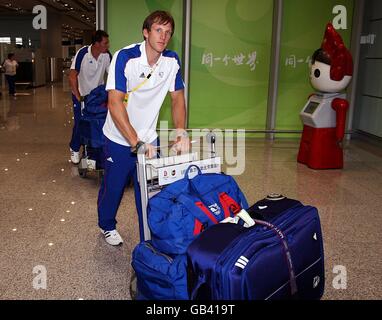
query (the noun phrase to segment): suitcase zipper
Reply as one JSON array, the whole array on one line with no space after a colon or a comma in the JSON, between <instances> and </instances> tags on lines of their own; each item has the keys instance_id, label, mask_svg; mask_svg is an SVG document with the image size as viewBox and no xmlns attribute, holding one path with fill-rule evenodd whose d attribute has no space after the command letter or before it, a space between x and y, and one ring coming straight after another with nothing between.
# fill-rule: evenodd
<instances>
[{"instance_id":1,"label":"suitcase zipper","mask_svg":"<svg viewBox=\"0 0 382 320\"><path fill-rule=\"evenodd\" d=\"M146 242L143 244L155 254L161 256L162 256L167 259L169 263L173 263L173 259L169 256L161 252L156 250L152 245Z\"/></svg>"},{"instance_id":2,"label":"suitcase zipper","mask_svg":"<svg viewBox=\"0 0 382 320\"><path fill-rule=\"evenodd\" d=\"M323 259L321 257L314 262L308 267L299 273L296 277L296 279L304 273L313 267ZM268 300L275 294L283 288L288 285L290 281L287 281L286 283L281 286L281 287L276 290L266 298L264 299L267 300Z\"/></svg>"}]
</instances>

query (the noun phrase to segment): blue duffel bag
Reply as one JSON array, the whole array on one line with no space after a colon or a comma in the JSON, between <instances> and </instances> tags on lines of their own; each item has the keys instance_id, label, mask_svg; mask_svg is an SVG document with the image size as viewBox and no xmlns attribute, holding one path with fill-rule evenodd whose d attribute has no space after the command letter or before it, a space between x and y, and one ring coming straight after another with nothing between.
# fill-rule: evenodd
<instances>
[{"instance_id":1,"label":"blue duffel bag","mask_svg":"<svg viewBox=\"0 0 382 320\"><path fill-rule=\"evenodd\" d=\"M132 258L132 266L136 274L137 280L137 299L142 300L188 300L187 283L187 259L185 254L181 255L167 255L159 251L153 247L150 241L145 241L137 245L133 251Z\"/></svg>"},{"instance_id":2,"label":"blue duffel bag","mask_svg":"<svg viewBox=\"0 0 382 320\"><path fill-rule=\"evenodd\" d=\"M108 100L108 93L106 89L105 85L100 85L93 89L88 95L84 97L84 108L80 111L82 111L82 116L93 119L101 119L105 120L107 115L108 110L107 106Z\"/></svg>"},{"instance_id":3,"label":"blue duffel bag","mask_svg":"<svg viewBox=\"0 0 382 320\"><path fill-rule=\"evenodd\" d=\"M200 168L192 164L187 170L184 178L169 185L149 200L148 207L148 223L151 231L152 241L153 245L163 252L171 254L182 254L186 253L187 247L195 238L199 234L205 229L229 217L234 216L238 208L249 208L244 195L235 181L232 177L224 174L218 174L212 173L202 174ZM194 178L190 179L188 175L190 170L195 168L199 172Z\"/></svg>"}]
</instances>

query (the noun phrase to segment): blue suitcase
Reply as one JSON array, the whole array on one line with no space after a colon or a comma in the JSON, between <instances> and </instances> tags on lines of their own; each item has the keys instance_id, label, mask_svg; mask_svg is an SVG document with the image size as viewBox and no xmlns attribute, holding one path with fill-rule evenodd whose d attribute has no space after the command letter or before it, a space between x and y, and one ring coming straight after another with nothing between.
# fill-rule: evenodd
<instances>
[{"instance_id":1,"label":"blue suitcase","mask_svg":"<svg viewBox=\"0 0 382 320\"><path fill-rule=\"evenodd\" d=\"M311 206L305 206L298 202L290 203L289 208L273 217L270 222L255 219L256 224L250 228L246 228L240 224L222 223L211 227L203 232L192 242L187 251L189 271L189 277L188 286L191 299L202 300L252 300L285 299L295 298L302 299L321 299L324 289L324 263L322 234L317 209Z\"/></svg>"}]
</instances>

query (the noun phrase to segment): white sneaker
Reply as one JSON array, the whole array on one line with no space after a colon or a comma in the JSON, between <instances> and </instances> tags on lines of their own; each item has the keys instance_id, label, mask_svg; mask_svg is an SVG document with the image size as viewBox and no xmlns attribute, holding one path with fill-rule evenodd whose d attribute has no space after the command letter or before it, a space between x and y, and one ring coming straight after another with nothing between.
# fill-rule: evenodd
<instances>
[{"instance_id":1,"label":"white sneaker","mask_svg":"<svg viewBox=\"0 0 382 320\"><path fill-rule=\"evenodd\" d=\"M80 161L80 153L78 152L73 151L70 147L71 158L71 162L74 164L78 164Z\"/></svg>"},{"instance_id":2,"label":"white sneaker","mask_svg":"<svg viewBox=\"0 0 382 320\"><path fill-rule=\"evenodd\" d=\"M107 231L102 231L105 237L105 241L109 244L115 246L119 245L123 243L123 240L118 231L114 229L115 230Z\"/></svg>"}]
</instances>

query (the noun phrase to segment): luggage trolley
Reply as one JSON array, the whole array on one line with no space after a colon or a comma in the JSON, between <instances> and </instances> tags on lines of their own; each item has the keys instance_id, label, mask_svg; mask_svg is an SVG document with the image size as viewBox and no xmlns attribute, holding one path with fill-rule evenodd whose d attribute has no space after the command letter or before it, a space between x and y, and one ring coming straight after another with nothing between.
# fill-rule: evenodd
<instances>
[{"instance_id":1,"label":"luggage trolley","mask_svg":"<svg viewBox=\"0 0 382 320\"><path fill-rule=\"evenodd\" d=\"M137 170L138 181L140 186L142 211L142 223L144 239L146 241L151 239L151 234L148 223L148 215L147 208L149 199L160 191L163 187L183 178L187 169L191 165L196 165L201 169L202 173L221 173L221 158L217 156L215 147L216 137L214 133L211 132L206 135L206 141L209 146L209 155L201 160L201 155L197 152L191 152L187 154L147 159L144 153L138 153ZM137 286L135 274L133 269L130 285L130 295L134 300L137 290ZM168 146L164 147L157 147L158 151L168 148ZM190 171L190 177L195 171ZM194 144L195 140L190 142Z\"/></svg>"},{"instance_id":2,"label":"luggage trolley","mask_svg":"<svg viewBox=\"0 0 382 320\"><path fill-rule=\"evenodd\" d=\"M81 103L81 118L79 122L79 126L81 143L83 146L83 152L78 168L79 176L85 178L88 172L97 172L100 179L102 177L104 168L104 160L103 147L105 143L103 135L102 129L106 120L107 110L106 104L107 96L102 90L104 90L104 85L102 85L93 90ZM89 99L92 99L90 103L88 103Z\"/></svg>"}]
</instances>

